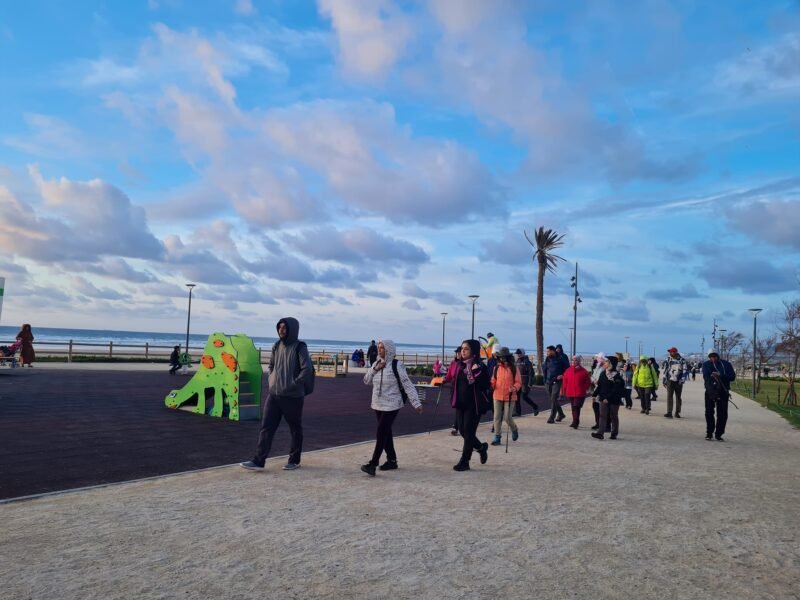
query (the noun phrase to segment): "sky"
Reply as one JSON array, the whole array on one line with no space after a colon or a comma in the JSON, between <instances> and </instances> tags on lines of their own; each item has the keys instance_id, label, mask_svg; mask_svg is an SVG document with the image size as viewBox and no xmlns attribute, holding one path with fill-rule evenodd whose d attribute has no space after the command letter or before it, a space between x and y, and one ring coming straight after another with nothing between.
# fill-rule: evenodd
<instances>
[{"instance_id":1,"label":"sky","mask_svg":"<svg viewBox=\"0 0 800 600\"><path fill-rule=\"evenodd\" d=\"M181 0L31 0L0 5L0 276L7 278L1 324L178 332L185 326L188 282L194 283L191 331L273 335L277 318L292 315L301 321L301 337L320 339L392 339L409 343L441 343L443 319L448 347L470 336L472 303L466 297L476 293L475 334L495 333L503 344L534 351L536 269L525 233L542 226L565 235L558 271L545 277L544 342L569 344L573 300L570 277L579 268L578 351L589 353L639 348L660 353L671 345L686 353L709 347L713 321L729 331L752 332L751 306L765 308L759 321L765 331L776 324L782 301L797 298L800 283L800 1L609 1L347 0L218 0L210 3Z\"/></svg>"}]
</instances>

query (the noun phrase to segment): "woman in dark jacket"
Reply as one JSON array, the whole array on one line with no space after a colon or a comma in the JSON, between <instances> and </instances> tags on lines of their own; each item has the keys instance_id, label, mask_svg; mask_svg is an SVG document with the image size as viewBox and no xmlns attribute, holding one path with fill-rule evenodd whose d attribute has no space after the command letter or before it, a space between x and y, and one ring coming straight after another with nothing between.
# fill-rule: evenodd
<instances>
[{"instance_id":1,"label":"woman in dark jacket","mask_svg":"<svg viewBox=\"0 0 800 600\"><path fill-rule=\"evenodd\" d=\"M610 414L611 430L610 439L617 439L619 428L619 407L623 405L625 396L625 385L623 377L616 371L618 360L615 356L609 356L605 363L605 369L600 375L593 396L599 399L599 423L605 424ZM591 434L593 438L604 440L603 427Z\"/></svg>"},{"instance_id":2,"label":"woman in dark jacket","mask_svg":"<svg viewBox=\"0 0 800 600\"><path fill-rule=\"evenodd\" d=\"M482 465L488 461L488 443L481 443L476 434L480 417L487 409L487 400L490 388L490 377L487 369L480 359L480 343L476 340L465 340L461 346L461 355L456 368L450 369L445 381L452 384L451 404L456 410L456 422L464 441L461 460L452 468L457 471L465 471L471 469L469 464L473 451L478 451Z\"/></svg>"},{"instance_id":3,"label":"woman in dark jacket","mask_svg":"<svg viewBox=\"0 0 800 600\"><path fill-rule=\"evenodd\" d=\"M34 338L30 324L23 324L20 331L15 338L22 343L20 351L21 355L21 363L23 367L27 364L30 368L35 359L35 354L33 346Z\"/></svg>"}]
</instances>

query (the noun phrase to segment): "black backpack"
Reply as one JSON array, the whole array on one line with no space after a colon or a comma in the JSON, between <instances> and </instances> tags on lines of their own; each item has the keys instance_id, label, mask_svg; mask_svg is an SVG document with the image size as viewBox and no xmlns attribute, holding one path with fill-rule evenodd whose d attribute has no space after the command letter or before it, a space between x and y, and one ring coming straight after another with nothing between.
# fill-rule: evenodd
<instances>
[{"instance_id":1,"label":"black backpack","mask_svg":"<svg viewBox=\"0 0 800 600\"><path fill-rule=\"evenodd\" d=\"M408 400L408 396L400 379L397 366L398 360L393 358L392 363L392 370L398 384L404 406Z\"/></svg>"}]
</instances>

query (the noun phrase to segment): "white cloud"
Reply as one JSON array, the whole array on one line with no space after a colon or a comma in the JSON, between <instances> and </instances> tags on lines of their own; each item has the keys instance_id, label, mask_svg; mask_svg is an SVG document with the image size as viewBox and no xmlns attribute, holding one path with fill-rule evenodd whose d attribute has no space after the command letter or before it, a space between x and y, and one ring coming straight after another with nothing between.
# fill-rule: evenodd
<instances>
[{"instance_id":1,"label":"white cloud","mask_svg":"<svg viewBox=\"0 0 800 600\"><path fill-rule=\"evenodd\" d=\"M234 10L237 15L244 16L251 16L257 13L257 11L252 2L252 0L236 0L236 2Z\"/></svg>"},{"instance_id":2,"label":"white cloud","mask_svg":"<svg viewBox=\"0 0 800 600\"><path fill-rule=\"evenodd\" d=\"M788 33L778 39L759 47L747 48L742 54L720 65L714 77L714 83L720 88L739 92L746 95L761 96L768 94L786 94L797 95L800 91L800 33Z\"/></svg>"},{"instance_id":3,"label":"white cloud","mask_svg":"<svg viewBox=\"0 0 800 600\"><path fill-rule=\"evenodd\" d=\"M49 157L60 158L67 156L74 158L86 157L91 154L91 150L86 141L87 136L74 127L63 120L53 116L35 113L24 113L23 118L29 129L25 134L4 136L0 139L2 143L13 148L37 157Z\"/></svg>"},{"instance_id":4,"label":"white cloud","mask_svg":"<svg viewBox=\"0 0 800 600\"><path fill-rule=\"evenodd\" d=\"M317 0L320 13L331 20L337 36L341 60L346 71L360 77L382 77L400 59L405 48L413 40L414 28L409 16L405 14L393 3L387 0Z\"/></svg>"},{"instance_id":5,"label":"white cloud","mask_svg":"<svg viewBox=\"0 0 800 600\"><path fill-rule=\"evenodd\" d=\"M130 199L118 189L99 179L86 182L74 182L64 178L57 181L44 180L37 166L29 167L29 172L41 198L41 206L35 206L20 201L8 188L0 187L0 247L9 253L39 261L78 261L93 262L105 256L117 256L158 260L163 254L163 248L160 242L149 230L143 209L131 203Z\"/></svg>"},{"instance_id":6,"label":"white cloud","mask_svg":"<svg viewBox=\"0 0 800 600\"><path fill-rule=\"evenodd\" d=\"M409 310L418 311L422 311L423 307L414 299L408 299L401 304L402 307Z\"/></svg>"},{"instance_id":7,"label":"white cloud","mask_svg":"<svg viewBox=\"0 0 800 600\"><path fill-rule=\"evenodd\" d=\"M421 222L435 227L485 214L500 218L506 214L504 194L489 172L474 153L452 141L412 137L410 130L396 123L393 106L371 102L354 103L318 101L270 111L265 120L265 131L285 155L301 161L321 174L342 202L363 212L378 214L397 222ZM430 211L434 206L437 218L431 220Z\"/></svg>"}]
</instances>

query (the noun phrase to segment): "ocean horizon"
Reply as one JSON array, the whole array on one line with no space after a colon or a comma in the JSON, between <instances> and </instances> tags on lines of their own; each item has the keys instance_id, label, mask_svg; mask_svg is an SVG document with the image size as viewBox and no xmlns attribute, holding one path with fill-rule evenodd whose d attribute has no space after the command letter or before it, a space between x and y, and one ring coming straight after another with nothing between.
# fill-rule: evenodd
<instances>
[{"instance_id":1,"label":"ocean horizon","mask_svg":"<svg viewBox=\"0 0 800 600\"><path fill-rule=\"evenodd\" d=\"M148 343L152 347L171 347L179 344L183 346L186 340L186 334L177 332L143 332L119 330L35 327L33 331L35 337L34 346L38 343L45 343L49 345L67 345L71 339L76 345L108 345L111 341L116 346L143 346ZM332 340L303 338L311 351L344 351L350 353L357 349L367 350L370 340ZM397 349L407 353L418 353L436 354L441 352L441 345L402 343L396 343ZM0 326L0 344L7 344L13 342L20 327ZM250 336L256 346L268 351L278 337L263 336ZM191 348L203 348L210 334L190 333L189 344Z\"/></svg>"}]
</instances>

